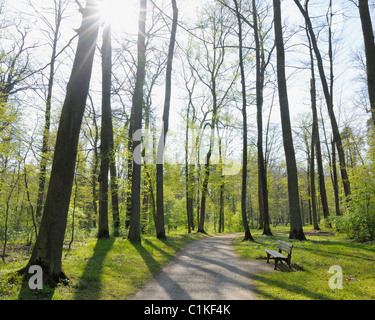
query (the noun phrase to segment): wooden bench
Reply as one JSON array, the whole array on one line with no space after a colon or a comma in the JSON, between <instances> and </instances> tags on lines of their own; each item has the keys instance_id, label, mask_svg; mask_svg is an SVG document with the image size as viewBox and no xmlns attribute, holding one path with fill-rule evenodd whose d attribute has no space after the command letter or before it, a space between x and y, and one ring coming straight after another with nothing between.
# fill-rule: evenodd
<instances>
[{"instance_id":1,"label":"wooden bench","mask_svg":"<svg viewBox=\"0 0 375 320\"><path fill-rule=\"evenodd\" d=\"M267 249L265 249L265 250L267 254L267 263L269 263L269 259L275 259L275 265L274 269L276 270L277 264L280 261L286 261L290 269L291 267L291 258L293 245L290 244L279 240L276 247L280 250L278 251ZM284 251L287 255L287 257L282 254Z\"/></svg>"}]
</instances>

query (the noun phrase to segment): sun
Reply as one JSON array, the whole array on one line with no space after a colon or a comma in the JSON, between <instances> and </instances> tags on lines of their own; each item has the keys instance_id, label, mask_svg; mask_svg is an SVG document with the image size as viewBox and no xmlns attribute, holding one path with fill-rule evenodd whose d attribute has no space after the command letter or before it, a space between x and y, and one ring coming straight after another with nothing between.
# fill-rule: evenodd
<instances>
[{"instance_id":1,"label":"sun","mask_svg":"<svg viewBox=\"0 0 375 320\"><path fill-rule=\"evenodd\" d=\"M100 0L99 10L102 23L110 23L113 29L128 32L132 32L133 30L137 30L138 6L138 2L135 0Z\"/></svg>"}]
</instances>

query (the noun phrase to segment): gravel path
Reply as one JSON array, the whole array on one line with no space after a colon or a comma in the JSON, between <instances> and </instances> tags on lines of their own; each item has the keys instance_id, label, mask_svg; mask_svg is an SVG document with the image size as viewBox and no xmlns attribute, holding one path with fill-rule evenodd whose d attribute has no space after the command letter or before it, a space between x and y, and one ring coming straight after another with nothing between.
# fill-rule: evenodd
<instances>
[{"instance_id":1,"label":"gravel path","mask_svg":"<svg viewBox=\"0 0 375 320\"><path fill-rule=\"evenodd\" d=\"M257 299L252 289L252 284L251 280L252 274L268 272L272 272L272 266L264 261L242 259L235 253L232 244L234 239L239 234L226 234L228 235L215 236L192 242L185 246L173 259L169 261L155 277L140 291L132 298L135 300L252 300Z\"/></svg>"}]
</instances>

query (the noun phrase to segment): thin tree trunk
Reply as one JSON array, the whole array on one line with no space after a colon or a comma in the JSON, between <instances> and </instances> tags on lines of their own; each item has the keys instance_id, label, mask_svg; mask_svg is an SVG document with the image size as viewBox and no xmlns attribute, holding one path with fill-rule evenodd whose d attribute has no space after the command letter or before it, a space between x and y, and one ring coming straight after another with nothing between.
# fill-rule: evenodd
<instances>
[{"instance_id":1,"label":"thin tree trunk","mask_svg":"<svg viewBox=\"0 0 375 320\"><path fill-rule=\"evenodd\" d=\"M191 233L192 229L194 229L193 216L193 206L192 177L194 168L192 163L189 164L189 159L188 153L189 147L189 133L190 123L189 118L191 102L191 96L189 93L189 103L187 111L186 120L185 143L185 173L186 195L186 207L187 217L188 229L188 233Z\"/></svg>"},{"instance_id":2,"label":"thin tree trunk","mask_svg":"<svg viewBox=\"0 0 375 320\"><path fill-rule=\"evenodd\" d=\"M374 33L368 4L368 0L359 0L358 3L359 10L362 28L364 40L366 57L366 58L368 89L371 111L372 116L372 120L375 126L375 58L375 52Z\"/></svg>"},{"instance_id":3,"label":"thin tree trunk","mask_svg":"<svg viewBox=\"0 0 375 320\"><path fill-rule=\"evenodd\" d=\"M112 60L112 56L111 33L110 26L108 26L108 30L105 34L105 43L103 43L103 59L105 74L103 80L106 84L106 91L107 99L106 105L108 109L106 113L108 125L108 148L109 146L108 154L109 166L111 199L113 220L114 236L119 236L120 224L119 208L117 175L115 155L114 139L113 122L112 118L111 101L111 90Z\"/></svg>"},{"instance_id":4,"label":"thin tree trunk","mask_svg":"<svg viewBox=\"0 0 375 320\"><path fill-rule=\"evenodd\" d=\"M336 215L339 216L341 215L338 188L338 180L336 163L336 159L335 144L332 138L331 144L332 150L330 151L329 145L325 128L324 121L322 123L322 127L326 145L329 163L330 172L331 180L334 191ZM321 109L320 111L321 116L322 118Z\"/></svg>"},{"instance_id":5,"label":"thin tree trunk","mask_svg":"<svg viewBox=\"0 0 375 320\"><path fill-rule=\"evenodd\" d=\"M320 230L317 219L316 198L315 177L315 145L314 141L315 129L313 128L312 138L311 145L310 169L310 180L311 200L312 212L313 220L313 224L314 230Z\"/></svg>"},{"instance_id":6,"label":"thin tree trunk","mask_svg":"<svg viewBox=\"0 0 375 320\"><path fill-rule=\"evenodd\" d=\"M10 186L10 190L8 195L6 199L5 218L4 234L3 251L1 256L2 258L2 260L5 264L5 258L6 250L8 239L8 227L9 215L10 201L12 197L12 195L18 183L20 176L20 168L18 168L17 178L16 179L12 185Z\"/></svg>"},{"instance_id":7,"label":"thin tree trunk","mask_svg":"<svg viewBox=\"0 0 375 320\"><path fill-rule=\"evenodd\" d=\"M95 130L93 138L93 162L91 170L91 176L92 192L91 190L92 198L92 204L93 212L88 214L90 220L89 219L88 227L91 228L91 227L96 228L97 224L97 216L98 212L97 203L98 199L97 184L98 177L99 155L98 148L99 135L99 131L96 119L96 114L94 104L89 94L89 99L91 100L91 104L93 116L94 131Z\"/></svg>"},{"instance_id":8,"label":"thin tree trunk","mask_svg":"<svg viewBox=\"0 0 375 320\"><path fill-rule=\"evenodd\" d=\"M140 9L138 35L138 58L135 91L133 96L132 113L131 121L134 124L129 127L133 128L131 133L132 139L132 153L131 194L131 207L128 239L132 241L141 241L140 215L141 207L141 202L140 198L141 194L141 141L143 98L143 90L145 78L146 66L146 27L147 5L147 0L140 0Z\"/></svg>"},{"instance_id":9,"label":"thin tree trunk","mask_svg":"<svg viewBox=\"0 0 375 320\"><path fill-rule=\"evenodd\" d=\"M103 33L102 56L102 113L101 136L100 159L101 159L99 179L99 203L98 238L109 238L108 212L109 192L109 170L111 153L110 146L110 134L113 138L111 114L111 77L112 67L111 50L112 52L111 43L111 28L110 24L106 24Z\"/></svg>"},{"instance_id":10,"label":"thin tree trunk","mask_svg":"<svg viewBox=\"0 0 375 320\"><path fill-rule=\"evenodd\" d=\"M336 164L336 160L335 143L333 139L332 140L331 144L332 148L332 175L334 192L335 202L335 206L336 214L337 216L341 216L340 203L339 195L338 180L337 168Z\"/></svg>"},{"instance_id":11,"label":"thin tree trunk","mask_svg":"<svg viewBox=\"0 0 375 320\"><path fill-rule=\"evenodd\" d=\"M281 15L280 0L273 0L274 14L274 22L275 38L277 53L277 72L281 120L285 155L287 168L288 182L289 208L290 214L290 233L289 238L292 239L305 240L305 236L303 230L299 201L298 180L297 168L290 121L288 97L285 70L285 53L283 40Z\"/></svg>"},{"instance_id":12,"label":"thin tree trunk","mask_svg":"<svg viewBox=\"0 0 375 320\"><path fill-rule=\"evenodd\" d=\"M98 2L94 0L88 0L85 8L81 7L80 10L83 16L82 24L78 32L79 36L78 45L70 79L68 85L57 135L53 163L48 191L38 237L28 264L22 271L27 271L27 266L37 265L43 268L44 282L57 282L66 277L62 270L61 259L69 206L72 189L80 129L87 99L99 26Z\"/></svg>"},{"instance_id":13,"label":"thin tree trunk","mask_svg":"<svg viewBox=\"0 0 375 320\"><path fill-rule=\"evenodd\" d=\"M254 240L251 234L248 222L246 208L247 210L246 201L247 177L248 156L247 143L247 110L246 87L246 83L244 67L243 62L243 47L242 22L240 16L239 8L237 0L234 0L238 25L239 52L239 61L241 73L242 95L242 110L243 132L242 164L242 176L241 199L241 207L242 219L245 235L243 241L249 241L247 240L253 241Z\"/></svg>"},{"instance_id":14,"label":"thin tree trunk","mask_svg":"<svg viewBox=\"0 0 375 320\"><path fill-rule=\"evenodd\" d=\"M212 152L214 134L213 136L213 130L211 127L211 132L210 145L209 150L206 157L206 162L204 166L204 178L202 188L201 203L200 210L200 214L198 226L198 232L202 233L206 233L204 229L205 220L206 206L206 200L208 188L208 183L210 175L210 160ZM214 126L215 120L213 120L211 126ZM214 115L213 118L215 117Z\"/></svg>"},{"instance_id":15,"label":"thin tree trunk","mask_svg":"<svg viewBox=\"0 0 375 320\"><path fill-rule=\"evenodd\" d=\"M116 237L120 235L120 225L121 225L120 221L119 208L118 189L117 174L115 158L114 149L112 149L110 161L110 186L111 194L112 214L113 220L114 236Z\"/></svg>"},{"instance_id":16,"label":"thin tree trunk","mask_svg":"<svg viewBox=\"0 0 375 320\"><path fill-rule=\"evenodd\" d=\"M45 121L43 135L42 148L42 152L40 166L40 171L39 178L37 199L36 210L36 219L40 218L42 213L45 190L47 168L47 164L49 147L50 128L51 112L51 105L53 86L54 82L55 68L55 63L57 51L57 45L59 37L61 21L61 2L59 2L57 15L55 20L56 22L56 26L53 37L52 52L50 63L48 84L45 114Z\"/></svg>"},{"instance_id":17,"label":"thin tree trunk","mask_svg":"<svg viewBox=\"0 0 375 320\"><path fill-rule=\"evenodd\" d=\"M220 186L219 205L219 228L218 226L219 233L224 232L224 200L225 178L223 172L222 150L222 140L223 139L219 138L219 160L220 180L221 178Z\"/></svg>"},{"instance_id":18,"label":"thin tree trunk","mask_svg":"<svg viewBox=\"0 0 375 320\"><path fill-rule=\"evenodd\" d=\"M312 109L313 121L312 138L312 142L316 148L317 161L318 167L318 173L319 185L323 210L323 214L326 219L329 215L328 203L325 185L325 179L323 166L322 159L321 147L319 131L319 127L317 111L316 96L316 82L314 66L313 50L309 33L307 30L307 35L309 42L309 46L311 66L311 85L310 92ZM315 229L317 226L314 225ZM313 152L313 146L312 149Z\"/></svg>"},{"instance_id":19,"label":"thin tree trunk","mask_svg":"<svg viewBox=\"0 0 375 320\"><path fill-rule=\"evenodd\" d=\"M262 114L263 104L264 70L265 66L262 67L262 61L264 65L264 57L261 59L262 52L261 51L259 35L257 11L255 0L252 1L253 11L253 15L254 35L256 46L256 88L257 110L257 121L258 139L257 143L258 159L258 173L259 177L258 180L260 185L259 192L259 208L262 208L263 218L263 234L272 236L270 225L267 179L263 150L263 118Z\"/></svg>"},{"instance_id":20,"label":"thin tree trunk","mask_svg":"<svg viewBox=\"0 0 375 320\"><path fill-rule=\"evenodd\" d=\"M78 156L76 168L76 172L74 178L74 185L75 187L73 199L72 221L71 238L68 246L68 250L71 250L71 247L74 241L75 229L75 218L76 206L78 191L78 187L77 174L80 162L79 155Z\"/></svg>"},{"instance_id":21,"label":"thin tree trunk","mask_svg":"<svg viewBox=\"0 0 375 320\"><path fill-rule=\"evenodd\" d=\"M346 163L344 151L342 141L337 122L333 108L332 100L330 92L325 74L322 58L318 47L316 38L309 15L308 16L307 6L308 0L306 3L306 9L304 9L298 0L294 0L297 6L304 17L308 30L317 61L320 77L327 106L334 138L335 143L338 151L342 181L346 198L348 199L350 193L350 183L346 168Z\"/></svg>"},{"instance_id":22,"label":"thin tree trunk","mask_svg":"<svg viewBox=\"0 0 375 320\"><path fill-rule=\"evenodd\" d=\"M175 46L178 17L178 9L176 4L176 0L172 0L173 14L173 20L167 61L166 78L165 99L163 117L162 135L159 143L157 156L156 173L157 194L156 203L157 203L156 207L157 209L155 225L158 239L166 239L164 220L164 192L163 183L164 153L165 146L169 125L169 117L171 97L171 80L173 61L174 50Z\"/></svg>"}]
</instances>

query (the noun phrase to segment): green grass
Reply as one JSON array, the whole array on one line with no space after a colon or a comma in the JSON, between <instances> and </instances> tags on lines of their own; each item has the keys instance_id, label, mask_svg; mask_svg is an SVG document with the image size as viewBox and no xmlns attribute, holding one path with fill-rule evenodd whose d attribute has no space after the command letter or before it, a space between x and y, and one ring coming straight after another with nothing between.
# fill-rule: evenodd
<instances>
[{"instance_id":1,"label":"green grass","mask_svg":"<svg viewBox=\"0 0 375 320\"><path fill-rule=\"evenodd\" d=\"M137 290L148 282L157 271L180 249L190 241L204 237L201 233L190 235L170 235L166 241L157 240L154 236L144 236L141 243L134 243L118 238L99 240L92 238L74 242L71 251L63 250L63 269L70 279L67 285L58 285L55 289L45 286L43 290L30 291L27 281L13 273L26 265L32 249L24 245L8 246L6 264L0 262L0 300L28 299L83 300L128 300ZM294 245L292 259L292 272L285 265L273 272L254 275L253 279L259 299L303 300L307 299L320 300L349 300L375 300L375 245L356 243L339 236L326 232L315 233L310 227L304 227L307 241L295 241L288 240L288 227L272 228L274 237L262 236L260 231L251 231L256 242L241 242L243 235L235 239L235 249L239 255L249 259L260 259L265 263L265 248L275 248L277 240L290 242ZM333 275L328 272L330 267L338 264L343 269L343 289L330 290L328 282Z\"/></svg>"},{"instance_id":2,"label":"green grass","mask_svg":"<svg viewBox=\"0 0 375 320\"><path fill-rule=\"evenodd\" d=\"M64 250L63 257L63 270L70 277L67 285L60 284L55 288L46 286L41 290L29 290L28 282L13 272L25 266L30 255L30 248L19 247L9 252L6 264L0 262L0 300L28 299L26 300L41 299L66 300L121 300L128 299L154 275L161 267L165 263L174 256L177 251L190 241L204 237L200 234L192 234L188 235L171 235L166 241L159 240L152 236L144 236L141 243L135 243L119 238L113 238L100 240L90 239L74 242L72 250Z\"/></svg>"},{"instance_id":3,"label":"green grass","mask_svg":"<svg viewBox=\"0 0 375 320\"><path fill-rule=\"evenodd\" d=\"M260 231L253 232L254 242L241 242L243 237L238 237L235 241L235 250L240 256L251 259L262 259L266 261L265 248L276 249L277 239L294 244L292 255L292 272L286 266L270 273L255 275L253 279L260 299L303 300L371 300L375 299L375 246L371 244L356 243L346 239L339 235L335 235L328 232L315 232L309 227L304 229L307 237L307 241L288 240L288 228L273 228L274 237L263 236ZM334 275L328 272L331 266L339 265L343 272L343 289L329 289L329 279ZM273 264L274 260L269 261Z\"/></svg>"}]
</instances>

